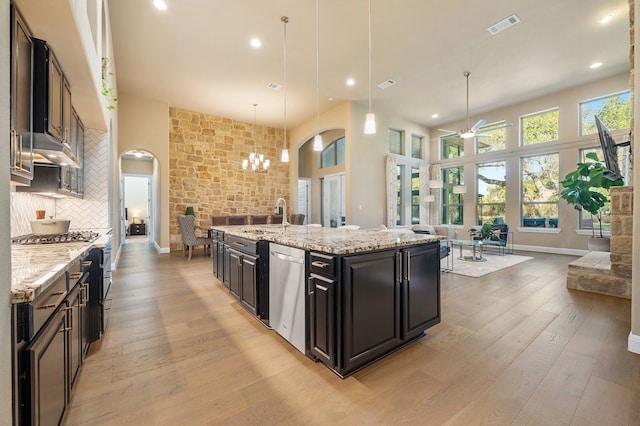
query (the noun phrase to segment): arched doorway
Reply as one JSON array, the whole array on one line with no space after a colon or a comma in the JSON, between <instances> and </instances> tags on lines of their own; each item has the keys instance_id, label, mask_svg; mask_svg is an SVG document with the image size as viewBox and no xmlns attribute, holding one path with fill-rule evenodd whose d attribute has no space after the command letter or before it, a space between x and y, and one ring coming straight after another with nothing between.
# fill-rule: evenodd
<instances>
[{"instance_id":1,"label":"arched doorway","mask_svg":"<svg viewBox=\"0 0 640 426\"><path fill-rule=\"evenodd\" d=\"M141 242L154 242L157 219L154 199L158 196L155 192L154 178L157 168L155 155L144 150L131 150L124 153L120 156L121 184L120 213L121 227L121 239L122 243Z\"/></svg>"}]
</instances>

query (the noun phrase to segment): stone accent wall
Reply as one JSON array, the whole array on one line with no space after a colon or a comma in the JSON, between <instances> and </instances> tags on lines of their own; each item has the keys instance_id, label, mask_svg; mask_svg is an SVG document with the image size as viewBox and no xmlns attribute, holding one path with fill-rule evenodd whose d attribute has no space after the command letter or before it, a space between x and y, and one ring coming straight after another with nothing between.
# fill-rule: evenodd
<instances>
[{"instance_id":1,"label":"stone accent wall","mask_svg":"<svg viewBox=\"0 0 640 426\"><path fill-rule=\"evenodd\" d=\"M611 252L592 252L569 264L567 279L567 288L575 289L625 298L631 298L632 285L633 199L633 187L629 186L611 188Z\"/></svg>"},{"instance_id":2,"label":"stone accent wall","mask_svg":"<svg viewBox=\"0 0 640 426\"><path fill-rule=\"evenodd\" d=\"M184 213L187 206L194 206L197 223L209 224L211 215L273 214L277 197L285 197L288 206L292 206L289 191L289 165L280 162L280 155L283 144L283 130L234 120L172 107L169 111L170 128L169 143L169 181L170 243L172 251L180 249L181 235L175 216ZM265 172L244 171L241 166L243 161L255 147L270 160L269 170Z\"/></svg>"}]
</instances>

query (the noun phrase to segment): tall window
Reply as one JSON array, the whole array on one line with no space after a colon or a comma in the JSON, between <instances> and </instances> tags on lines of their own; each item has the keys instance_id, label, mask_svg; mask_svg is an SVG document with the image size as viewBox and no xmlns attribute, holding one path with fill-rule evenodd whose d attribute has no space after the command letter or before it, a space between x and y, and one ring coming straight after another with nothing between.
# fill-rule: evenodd
<instances>
[{"instance_id":1,"label":"tall window","mask_svg":"<svg viewBox=\"0 0 640 426\"><path fill-rule=\"evenodd\" d=\"M477 221L478 224L488 223L504 223L506 208L506 165L505 161L496 161L496 162L477 164L477 186L478 190Z\"/></svg>"},{"instance_id":2,"label":"tall window","mask_svg":"<svg viewBox=\"0 0 640 426\"><path fill-rule=\"evenodd\" d=\"M506 149L506 123L502 120L501 122L493 123L482 127L479 132L480 134L475 138L476 146L476 153L482 153Z\"/></svg>"},{"instance_id":3,"label":"tall window","mask_svg":"<svg viewBox=\"0 0 640 426\"><path fill-rule=\"evenodd\" d=\"M611 227L611 204L609 190L602 188L592 188L593 191L599 192L606 196L609 201L606 202L603 208L601 208L602 228L605 231L610 231ZM587 212L580 210L578 215L579 219L579 223L578 228L581 229L590 230L594 229L594 226L598 227L597 218L594 224L594 218ZM580 162L590 162L594 161L586 157L587 153L594 152L598 155L599 160L603 161L603 154L601 148L588 148L580 150Z\"/></svg>"},{"instance_id":4,"label":"tall window","mask_svg":"<svg viewBox=\"0 0 640 426\"><path fill-rule=\"evenodd\" d=\"M552 109L520 117L521 145L527 145L555 141L559 139L559 108Z\"/></svg>"},{"instance_id":5,"label":"tall window","mask_svg":"<svg viewBox=\"0 0 640 426\"><path fill-rule=\"evenodd\" d=\"M411 167L411 224L420 224L420 171L418 167Z\"/></svg>"},{"instance_id":6,"label":"tall window","mask_svg":"<svg viewBox=\"0 0 640 426\"><path fill-rule=\"evenodd\" d=\"M389 148L389 152L393 154L403 155L403 132L398 130L392 129L388 129Z\"/></svg>"},{"instance_id":7,"label":"tall window","mask_svg":"<svg viewBox=\"0 0 640 426\"><path fill-rule=\"evenodd\" d=\"M597 129L595 124L594 115L597 115L606 127L611 131L630 128L631 124L631 105L630 92L627 91L589 100L580 103L580 135L588 135L597 133Z\"/></svg>"},{"instance_id":8,"label":"tall window","mask_svg":"<svg viewBox=\"0 0 640 426\"><path fill-rule=\"evenodd\" d=\"M441 159L445 159L461 157L464 155L464 140L456 134L440 137L441 145Z\"/></svg>"},{"instance_id":9,"label":"tall window","mask_svg":"<svg viewBox=\"0 0 640 426\"><path fill-rule=\"evenodd\" d=\"M521 158L522 212L522 227L558 227L559 174L559 153L548 154Z\"/></svg>"},{"instance_id":10,"label":"tall window","mask_svg":"<svg viewBox=\"0 0 640 426\"><path fill-rule=\"evenodd\" d=\"M422 157L422 147L423 137L418 135L412 134L411 145L411 156L412 158L421 159Z\"/></svg>"},{"instance_id":11,"label":"tall window","mask_svg":"<svg viewBox=\"0 0 640 426\"><path fill-rule=\"evenodd\" d=\"M326 147L324 149L321 156L321 168L330 167L338 165L344 164L345 158L345 138L341 137Z\"/></svg>"},{"instance_id":12,"label":"tall window","mask_svg":"<svg viewBox=\"0 0 640 426\"><path fill-rule=\"evenodd\" d=\"M463 225L463 198L464 194L457 194L453 193L453 187L457 185L462 185L464 181L464 170L462 166L458 167L443 169L443 182L444 186L442 192L443 199L442 210L442 220L444 224L450 224Z\"/></svg>"},{"instance_id":13,"label":"tall window","mask_svg":"<svg viewBox=\"0 0 640 426\"><path fill-rule=\"evenodd\" d=\"M403 219L404 215L404 195L403 197L404 189L404 177L405 165L399 164L397 167L397 182L396 221L396 225L403 225L404 223Z\"/></svg>"}]
</instances>

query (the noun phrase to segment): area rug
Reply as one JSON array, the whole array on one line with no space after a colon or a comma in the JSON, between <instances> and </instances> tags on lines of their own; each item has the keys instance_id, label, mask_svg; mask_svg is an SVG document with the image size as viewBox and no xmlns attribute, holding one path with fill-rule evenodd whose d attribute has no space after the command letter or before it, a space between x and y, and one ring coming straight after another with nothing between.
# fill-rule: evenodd
<instances>
[{"instance_id":1,"label":"area rug","mask_svg":"<svg viewBox=\"0 0 640 426\"><path fill-rule=\"evenodd\" d=\"M472 277L480 277L485 275L526 261L531 259L533 257L508 254L503 256L492 254L483 254L483 257L488 260L484 262L476 262L461 260L456 256L453 262L453 269L449 272L456 274ZM457 255L457 251L451 255Z\"/></svg>"}]
</instances>

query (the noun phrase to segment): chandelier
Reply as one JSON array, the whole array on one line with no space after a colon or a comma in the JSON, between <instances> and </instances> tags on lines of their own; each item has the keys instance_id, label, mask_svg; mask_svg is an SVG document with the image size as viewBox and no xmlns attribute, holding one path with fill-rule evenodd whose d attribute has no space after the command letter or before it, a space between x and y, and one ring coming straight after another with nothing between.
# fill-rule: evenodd
<instances>
[{"instance_id":1,"label":"chandelier","mask_svg":"<svg viewBox=\"0 0 640 426\"><path fill-rule=\"evenodd\" d=\"M260 171L264 171L268 170L270 163L270 159L265 159L265 155L257 153L257 147L255 141L255 136L257 127L257 123L256 119L257 115L257 104L253 104L254 108L254 125L253 132L254 145L254 149L249 155L248 159L243 159L242 164L242 169L245 170Z\"/></svg>"}]
</instances>

